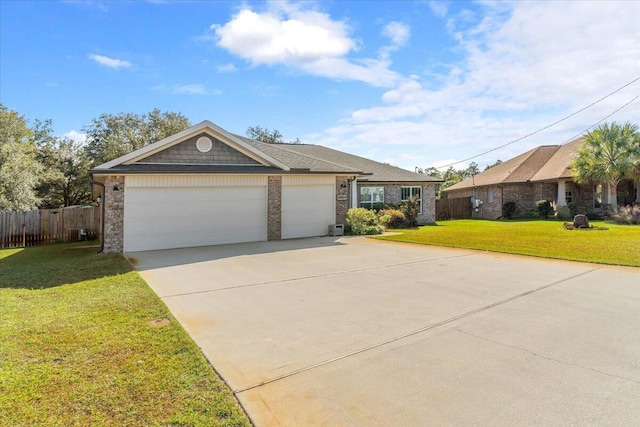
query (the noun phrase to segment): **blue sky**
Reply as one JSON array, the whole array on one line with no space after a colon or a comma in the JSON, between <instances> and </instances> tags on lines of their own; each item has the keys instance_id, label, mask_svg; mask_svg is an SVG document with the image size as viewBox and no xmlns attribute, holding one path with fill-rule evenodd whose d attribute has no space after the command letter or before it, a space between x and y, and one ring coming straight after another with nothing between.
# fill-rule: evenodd
<instances>
[{"instance_id":1,"label":"blue sky","mask_svg":"<svg viewBox=\"0 0 640 427\"><path fill-rule=\"evenodd\" d=\"M0 1L0 102L30 119L52 119L56 134L82 138L82 128L103 113L145 113L155 108L184 113L194 124L207 119L230 131L243 135L248 126L258 125L279 130L286 138L321 144L409 169L452 163L512 141L580 109L640 76L640 2L435 2L423 1L219 2L157 1ZM540 144L562 144L640 94L639 80L587 110L539 134L475 159L481 165L507 159ZM640 98L608 119L640 123Z\"/></svg>"}]
</instances>

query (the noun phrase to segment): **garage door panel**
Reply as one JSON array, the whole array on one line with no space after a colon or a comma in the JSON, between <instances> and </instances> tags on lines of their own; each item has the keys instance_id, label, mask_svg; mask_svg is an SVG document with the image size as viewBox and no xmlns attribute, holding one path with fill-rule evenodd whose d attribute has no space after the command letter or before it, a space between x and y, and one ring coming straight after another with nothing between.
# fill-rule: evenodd
<instances>
[{"instance_id":1,"label":"garage door panel","mask_svg":"<svg viewBox=\"0 0 640 427\"><path fill-rule=\"evenodd\" d=\"M326 235L328 231L328 225L335 223L335 207L334 203L335 191L334 185L288 185L282 187L282 238L290 238L319 236Z\"/></svg>"},{"instance_id":2,"label":"garage door panel","mask_svg":"<svg viewBox=\"0 0 640 427\"><path fill-rule=\"evenodd\" d=\"M240 223L247 224L242 229L247 228L249 229L262 227L252 227L251 224L263 224L261 216L257 214L240 214L236 213L231 224L225 217L213 215L191 216L180 219L164 216L160 217L156 216L142 220L132 222L133 227L128 234L130 236L138 235L155 234L158 229L164 234L194 232L223 232L231 228L237 233L239 232L233 223Z\"/></svg>"},{"instance_id":3,"label":"garage door panel","mask_svg":"<svg viewBox=\"0 0 640 427\"><path fill-rule=\"evenodd\" d=\"M125 194L125 217L124 222L125 252L246 242L266 240L266 187L262 186L248 187L146 188L135 187L128 188Z\"/></svg>"}]
</instances>

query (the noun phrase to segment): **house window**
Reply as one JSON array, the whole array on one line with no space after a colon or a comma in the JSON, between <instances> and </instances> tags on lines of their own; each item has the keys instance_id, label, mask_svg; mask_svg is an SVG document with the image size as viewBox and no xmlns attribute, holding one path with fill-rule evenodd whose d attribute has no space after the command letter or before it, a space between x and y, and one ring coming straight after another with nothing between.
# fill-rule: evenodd
<instances>
[{"instance_id":1,"label":"house window","mask_svg":"<svg viewBox=\"0 0 640 427\"><path fill-rule=\"evenodd\" d=\"M401 187L401 202L405 202L414 197L418 196L419 209L419 213L422 213L422 202L421 193L422 187L418 186L413 187Z\"/></svg>"},{"instance_id":2,"label":"house window","mask_svg":"<svg viewBox=\"0 0 640 427\"><path fill-rule=\"evenodd\" d=\"M571 190L567 190L569 191L565 191L565 199L567 204L573 203L573 194Z\"/></svg>"},{"instance_id":3,"label":"house window","mask_svg":"<svg viewBox=\"0 0 640 427\"><path fill-rule=\"evenodd\" d=\"M372 209L375 207L381 207L384 202L384 187L360 187L360 206L368 209Z\"/></svg>"},{"instance_id":4,"label":"house window","mask_svg":"<svg viewBox=\"0 0 640 427\"><path fill-rule=\"evenodd\" d=\"M493 189L489 189L488 192L488 198L487 196L488 203L493 203L494 201L494 191Z\"/></svg>"},{"instance_id":5,"label":"house window","mask_svg":"<svg viewBox=\"0 0 640 427\"><path fill-rule=\"evenodd\" d=\"M601 184L598 184L594 186L594 208L601 208L602 206L603 194L603 188Z\"/></svg>"}]
</instances>

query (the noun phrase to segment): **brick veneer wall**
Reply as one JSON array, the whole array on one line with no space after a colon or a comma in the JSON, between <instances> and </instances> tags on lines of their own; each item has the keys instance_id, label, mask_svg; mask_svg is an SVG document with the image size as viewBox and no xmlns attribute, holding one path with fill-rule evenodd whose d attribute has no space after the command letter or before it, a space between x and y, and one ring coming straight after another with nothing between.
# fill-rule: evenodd
<instances>
[{"instance_id":1,"label":"brick veneer wall","mask_svg":"<svg viewBox=\"0 0 640 427\"><path fill-rule=\"evenodd\" d=\"M417 220L418 224L422 225L431 223L435 223L435 212L436 184L430 184L411 183L401 184L387 184L365 183L358 183L358 195L357 206L360 206L360 187L384 187L384 202L386 203L399 205L402 201L402 194L401 187L418 186L422 186L422 210L419 214Z\"/></svg>"},{"instance_id":2,"label":"brick veneer wall","mask_svg":"<svg viewBox=\"0 0 640 427\"><path fill-rule=\"evenodd\" d=\"M104 230L104 253L123 253L123 247L124 204L125 190L125 178L122 176L107 176L105 180L105 194L103 202L105 205Z\"/></svg>"},{"instance_id":3,"label":"brick veneer wall","mask_svg":"<svg viewBox=\"0 0 640 427\"><path fill-rule=\"evenodd\" d=\"M349 192L348 177L336 177L336 209L335 220L336 224L345 224L346 216L347 212L349 208ZM344 200L337 200L340 195L344 196Z\"/></svg>"},{"instance_id":4,"label":"brick veneer wall","mask_svg":"<svg viewBox=\"0 0 640 427\"><path fill-rule=\"evenodd\" d=\"M267 237L269 241L274 240L280 240L282 235L281 233L282 229L282 176L268 176L268 200Z\"/></svg>"},{"instance_id":5,"label":"brick veneer wall","mask_svg":"<svg viewBox=\"0 0 640 427\"><path fill-rule=\"evenodd\" d=\"M422 199L423 209L422 214L419 215L418 220L418 224L431 224L435 223L436 219L435 203L436 201L436 184L430 184L428 185L423 185L422 192Z\"/></svg>"}]
</instances>

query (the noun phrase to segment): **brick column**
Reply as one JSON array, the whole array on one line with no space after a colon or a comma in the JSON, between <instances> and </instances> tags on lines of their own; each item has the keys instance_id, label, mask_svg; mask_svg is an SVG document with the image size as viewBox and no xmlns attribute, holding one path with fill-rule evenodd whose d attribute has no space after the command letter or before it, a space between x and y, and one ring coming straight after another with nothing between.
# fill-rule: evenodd
<instances>
[{"instance_id":1,"label":"brick column","mask_svg":"<svg viewBox=\"0 0 640 427\"><path fill-rule=\"evenodd\" d=\"M104 232L104 253L123 253L123 246L124 202L125 177L121 176L108 176L105 180L105 195L103 203L105 203Z\"/></svg>"},{"instance_id":2,"label":"brick column","mask_svg":"<svg viewBox=\"0 0 640 427\"><path fill-rule=\"evenodd\" d=\"M348 177L336 177L336 224L344 224L346 219L346 215L349 208L349 200L348 194L349 192Z\"/></svg>"},{"instance_id":3,"label":"brick column","mask_svg":"<svg viewBox=\"0 0 640 427\"><path fill-rule=\"evenodd\" d=\"M274 240L281 240L282 197L282 176L268 176L268 199L267 238L269 241Z\"/></svg>"}]
</instances>

